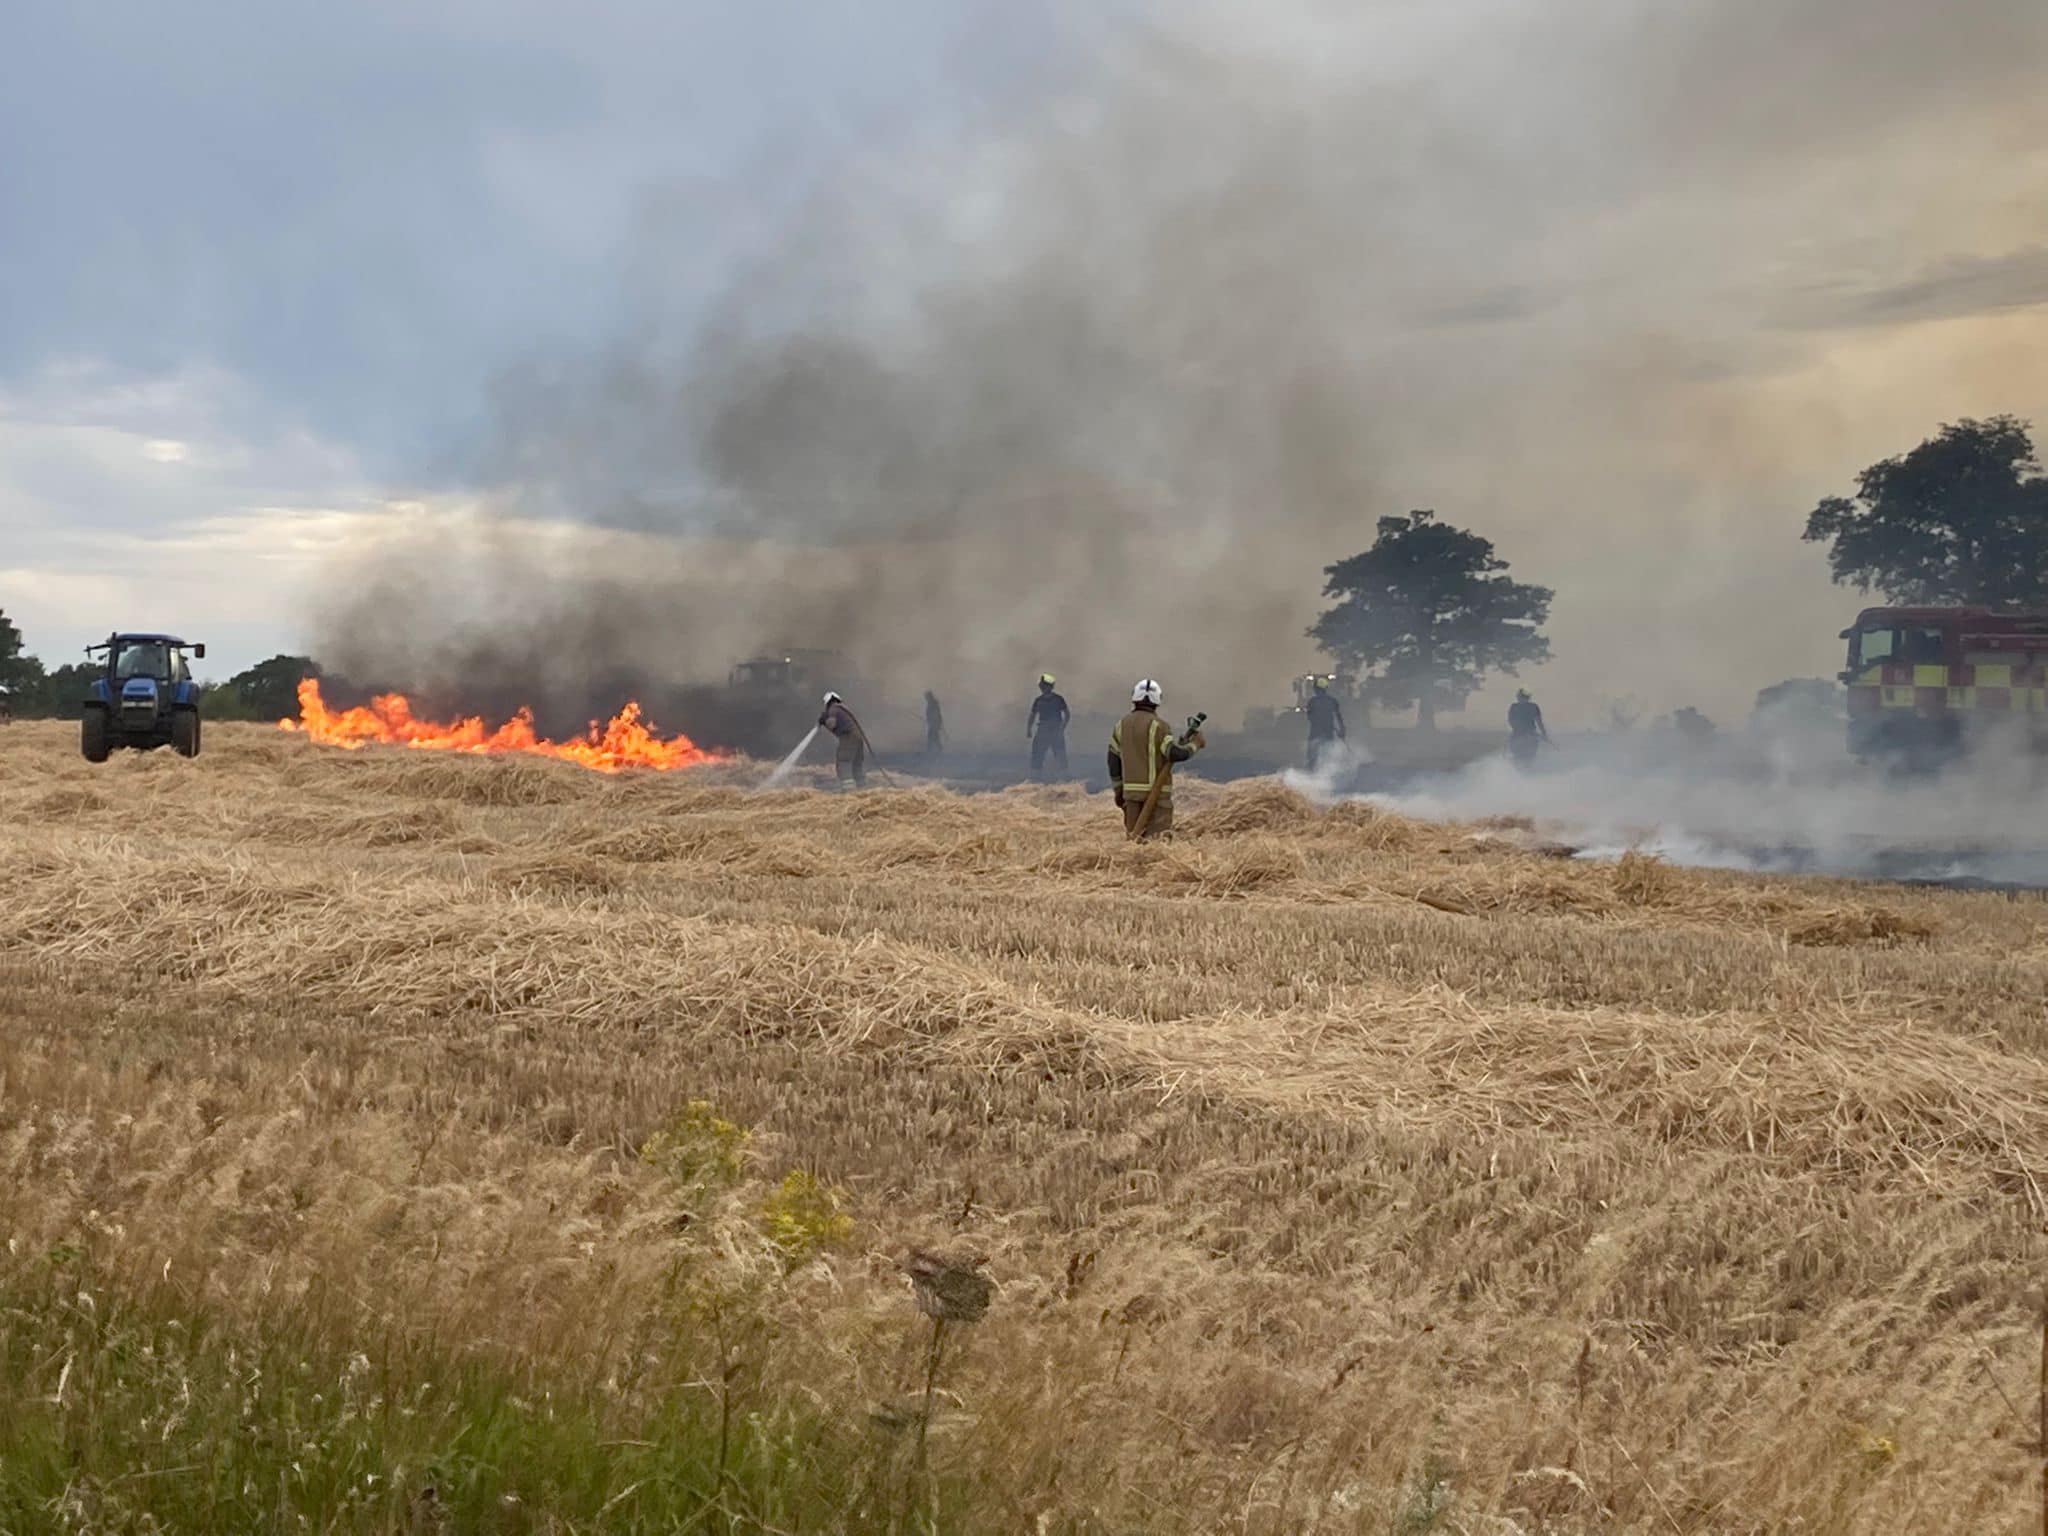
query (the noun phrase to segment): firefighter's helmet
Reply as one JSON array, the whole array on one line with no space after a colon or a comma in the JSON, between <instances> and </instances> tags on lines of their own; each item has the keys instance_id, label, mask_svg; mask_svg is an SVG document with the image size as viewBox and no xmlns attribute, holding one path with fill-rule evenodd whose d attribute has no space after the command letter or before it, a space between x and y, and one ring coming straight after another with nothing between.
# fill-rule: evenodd
<instances>
[{"instance_id":1,"label":"firefighter's helmet","mask_svg":"<svg viewBox=\"0 0 2048 1536\"><path fill-rule=\"evenodd\" d=\"M1132 686L1132 704L1144 704L1159 705L1163 699L1163 688L1157 680L1149 678L1141 678Z\"/></svg>"}]
</instances>

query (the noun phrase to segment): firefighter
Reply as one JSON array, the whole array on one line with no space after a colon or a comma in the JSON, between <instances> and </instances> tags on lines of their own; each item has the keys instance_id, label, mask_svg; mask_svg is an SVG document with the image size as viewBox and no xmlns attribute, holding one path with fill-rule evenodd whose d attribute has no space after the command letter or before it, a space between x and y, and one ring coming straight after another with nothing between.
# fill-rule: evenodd
<instances>
[{"instance_id":1,"label":"firefighter","mask_svg":"<svg viewBox=\"0 0 2048 1536\"><path fill-rule=\"evenodd\" d=\"M835 773L840 786L859 788L865 785L866 738L857 719L836 691L827 691L824 697L824 708L816 724L832 734L836 741Z\"/></svg>"},{"instance_id":2,"label":"firefighter","mask_svg":"<svg viewBox=\"0 0 2048 1536\"><path fill-rule=\"evenodd\" d=\"M1532 765L1540 745L1550 741L1540 708L1533 700L1528 690L1520 689L1508 711L1510 734L1509 751L1516 764L1525 768Z\"/></svg>"},{"instance_id":3,"label":"firefighter","mask_svg":"<svg viewBox=\"0 0 2048 1536\"><path fill-rule=\"evenodd\" d=\"M936 757L941 753L944 739L943 715L940 703L933 691L927 689L924 694L925 720L927 732L927 756Z\"/></svg>"},{"instance_id":4,"label":"firefighter","mask_svg":"<svg viewBox=\"0 0 2048 1536\"><path fill-rule=\"evenodd\" d=\"M1038 694L1031 706L1027 720L1027 738L1031 743L1031 767L1034 777L1043 779L1046 760L1051 758L1059 775L1064 778L1069 772L1065 738L1070 712L1066 701L1055 689L1056 680L1053 674L1045 673L1038 680Z\"/></svg>"},{"instance_id":5,"label":"firefighter","mask_svg":"<svg viewBox=\"0 0 2048 1536\"><path fill-rule=\"evenodd\" d=\"M1307 767L1314 771L1332 751L1336 743L1345 739L1346 729L1339 700L1328 691L1329 678L1317 677L1313 680L1311 696L1304 707L1308 728Z\"/></svg>"},{"instance_id":6,"label":"firefighter","mask_svg":"<svg viewBox=\"0 0 2048 1536\"><path fill-rule=\"evenodd\" d=\"M1170 726L1157 713L1164 692L1157 681L1146 677L1135 684L1131 694L1132 708L1114 729L1108 748L1108 770L1115 803L1123 813L1127 836L1135 832L1146 801L1157 783L1158 792L1152 814L1142 834L1143 839L1170 834L1172 826L1171 776L1173 764L1189 760L1207 743L1199 731L1186 742L1177 740Z\"/></svg>"}]
</instances>

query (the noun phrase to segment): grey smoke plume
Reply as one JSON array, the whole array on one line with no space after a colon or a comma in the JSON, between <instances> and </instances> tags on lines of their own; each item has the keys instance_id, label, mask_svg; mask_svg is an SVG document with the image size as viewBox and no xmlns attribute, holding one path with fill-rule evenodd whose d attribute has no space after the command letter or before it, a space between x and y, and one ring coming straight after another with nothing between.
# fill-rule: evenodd
<instances>
[{"instance_id":1,"label":"grey smoke plume","mask_svg":"<svg viewBox=\"0 0 2048 1536\"><path fill-rule=\"evenodd\" d=\"M505 379L485 520L367 553L356 598L327 615L322 648L347 670L575 690L686 671L715 681L735 657L771 642L841 646L893 696L966 691L1021 711L1033 675L1051 667L1084 706L1152 673L1190 707L1269 702L1306 666L1323 565L1366 546L1376 517L1422 505L1491 536L1520 576L1559 588L1548 699L1636 692L1659 703L1727 704L1784 675L1831 671L1846 609L1798 528L1814 499L1951 416L2048 404L2033 356L1969 330L1972 292L2009 327L2031 290L2013 282L1949 283L1940 302L1884 303L1931 273L2030 272L2042 165L1979 158L1959 191L1955 157L2048 125L2037 84L2048 13L2036 0L1665 3L1300 4L1156 7L1072 29L1072 56L1034 107L862 161L701 309L679 308L654 276L627 297L629 341L594 355L541 358ZM1870 328L1930 313L1963 327L1932 342ZM659 275L666 236L645 235L631 270ZM1858 347L1874 370L1841 376L1828 346ZM580 541L538 531L563 519L591 531Z\"/></svg>"}]
</instances>

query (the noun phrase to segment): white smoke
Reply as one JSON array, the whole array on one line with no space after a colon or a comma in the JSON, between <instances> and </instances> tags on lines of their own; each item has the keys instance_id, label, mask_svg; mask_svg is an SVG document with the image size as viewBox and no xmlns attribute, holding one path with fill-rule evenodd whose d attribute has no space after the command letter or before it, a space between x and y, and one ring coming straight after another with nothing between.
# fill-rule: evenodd
<instances>
[{"instance_id":1,"label":"white smoke","mask_svg":"<svg viewBox=\"0 0 2048 1536\"><path fill-rule=\"evenodd\" d=\"M1578 849L1583 857L1613 857L1633 848L1691 865L1782 872L1824 872L1869 877L2048 885L2048 791L2042 764L2020 740L1992 740L1937 775L1906 776L1893 767L1851 759L1837 728L1763 728L1687 743L1669 731L1564 738L1526 772L1501 755L1391 792L1362 796L1377 806L1420 818L1460 820L1507 816L1529 819L1540 834Z\"/></svg>"},{"instance_id":2,"label":"white smoke","mask_svg":"<svg viewBox=\"0 0 2048 1536\"><path fill-rule=\"evenodd\" d=\"M1280 774L1282 784L1317 803L1329 803L1342 798L1372 761L1370 751L1344 738L1331 744L1322 752L1315 768L1287 769Z\"/></svg>"}]
</instances>

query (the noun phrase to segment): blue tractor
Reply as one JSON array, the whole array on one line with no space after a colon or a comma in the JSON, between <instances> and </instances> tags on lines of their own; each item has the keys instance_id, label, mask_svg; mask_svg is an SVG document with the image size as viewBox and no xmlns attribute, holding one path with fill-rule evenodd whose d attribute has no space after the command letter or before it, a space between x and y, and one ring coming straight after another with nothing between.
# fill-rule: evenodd
<instances>
[{"instance_id":1,"label":"blue tractor","mask_svg":"<svg viewBox=\"0 0 2048 1536\"><path fill-rule=\"evenodd\" d=\"M104 763L113 747L148 749L169 744L180 756L195 757L200 750L200 720L197 689L186 662L186 653L203 660L206 648L166 634L112 634L107 642L86 648L88 657L104 656L104 672L92 682L82 708L81 749L87 761Z\"/></svg>"}]
</instances>

